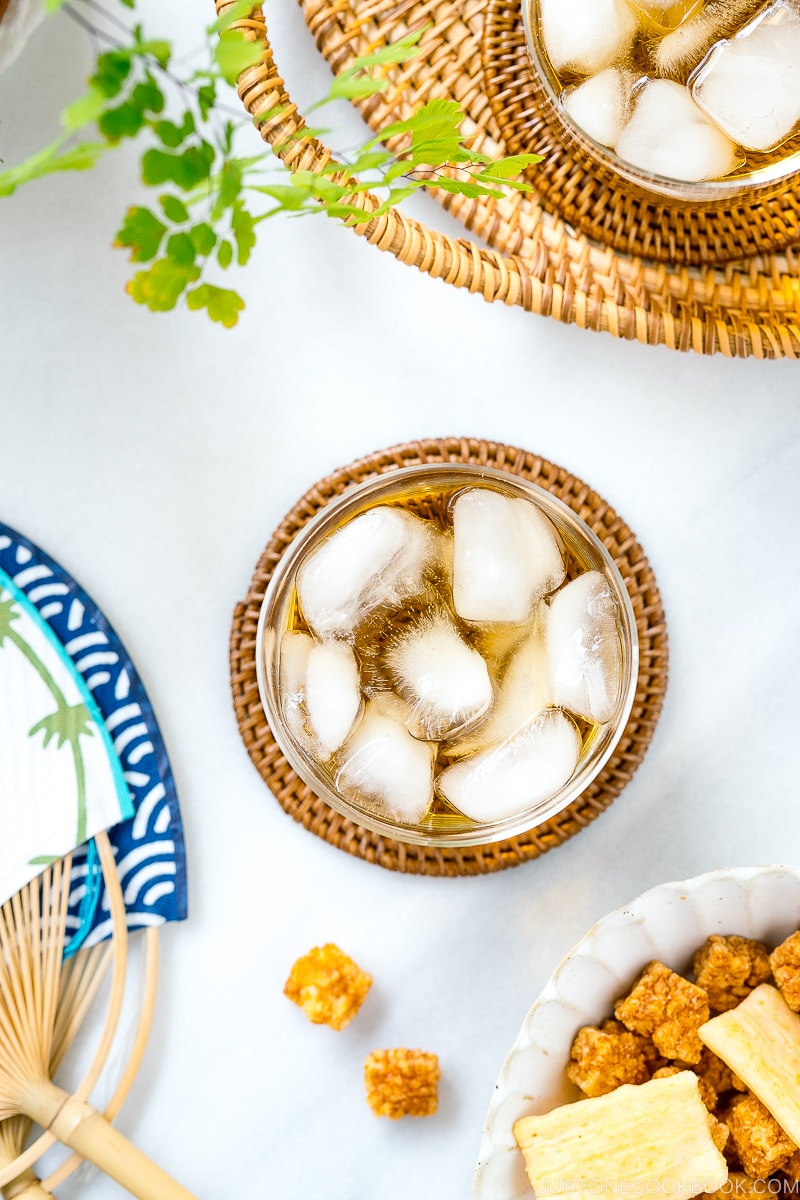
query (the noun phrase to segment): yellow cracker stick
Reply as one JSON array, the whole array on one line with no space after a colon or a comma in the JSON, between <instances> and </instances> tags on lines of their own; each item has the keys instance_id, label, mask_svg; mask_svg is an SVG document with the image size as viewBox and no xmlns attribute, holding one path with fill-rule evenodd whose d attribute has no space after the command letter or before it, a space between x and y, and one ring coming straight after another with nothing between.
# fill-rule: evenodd
<instances>
[{"instance_id":1,"label":"yellow cracker stick","mask_svg":"<svg viewBox=\"0 0 800 1200\"><path fill-rule=\"evenodd\" d=\"M700 1097L697 1076L688 1070L638 1085L627 1084L606 1095L569 1104L542 1115L523 1118L514 1124L514 1135L523 1154L528 1175L538 1200L567 1195L576 1200L598 1200L598 1196L678 1196L685 1200L704 1191L713 1192L723 1186L728 1175L726 1162L712 1140L708 1113Z\"/></svg>"},{"instance_id":2,"label":"yellow cracker stick","mask_svg":"<svg viewBox=\"0 0 800 1200\"><path fill-rule=\"evenodd\" d=\"M800 1016L789 1008L778 990L769 984L761 984L736 1007L714 1018L699 1028L700 1039L738 1075L768 1110L791 1140L800 1145Z\"/></svg>"}]
</instances>

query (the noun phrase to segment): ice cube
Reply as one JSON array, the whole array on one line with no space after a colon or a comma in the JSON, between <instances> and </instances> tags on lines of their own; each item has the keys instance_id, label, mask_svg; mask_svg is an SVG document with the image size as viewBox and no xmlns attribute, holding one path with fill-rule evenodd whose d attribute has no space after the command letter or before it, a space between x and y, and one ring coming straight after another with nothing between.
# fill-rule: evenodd
<instances>
[{"instance_id":1,"label":"ice cube","mask_svg":"<svg viewBox=\"0 0 800 1200\"><path fill-rule=\"evenodd\" d=\"M642 170L676 180L691 182L720 178L730 173L742 159L734 143L711 122L693 100L684 86L671 80L650 80L636 95L633 113L617 140L616 152L621 159Z\"/></svg>"},{"instance_id":2,"label":"ice cube","mask_svg":"<svg viewBox=\"0 0 800 1200\"><path fill-rule=\"evenodd\" d=\"M342 641L315 645L308 656L305 700L312 731L325 752L325 761L344 743L360 711L361 701L358 666L352 648Z\"/></svg>"},{"instance_id":3,"label":"ice cube","mask_svg":"<svg viewBox=\"0 0 800 1200\"><path fill-rule=\"evenodd\" d=\"M538 617L531 630L511 653L496 689L495 705L488 718L454 743L451 749L460 755L489 748L513 737L541 711L552 704L547 664L546 647L542 625Z\"/></svg>"},{"instance_id":4,"label":"ice cube","mask_svg":"<svg viewBox=\"0 0 800 1200\"><path fill-rule=\"evenodd\" d=\"M409 704L393 691L383 690L369 690L369 705L371 711L386 717L399 724L407 725L411 714L411 708Z\"/></svg>"},{"instance_id":5,"label":"ice cube","mask_svg":"<svg viewBox=\"0 0 800 1200\"><path fill-rule=\"evenodd\" d=\"M309 748L309 736L306 727L305 691L309 656L315 644L313 639L309 634L299 631L289 631L282 636L280 647L280 699L282 712L290 730L298 741Z\"/></svg>"},{"instance_id":6,"label":"ice cube","mask_svg":"<svg viewBox=\"0 0 800 1200\"><path fill-rule=\"evenodd\" d=\"M464 641L451 621L442 612L425 616L395 639L386 653L386 663L396 691L412 707L407 727L415 737L430 740L445 738L477 720L487 712L493 700L493 689L486 664L481 655Z\"/></svg>"},{"instance_id":7,"label":"ice cube","mask_svg":"<svg viewBox=\"0 0 800 1200\"><path fill-rule=\"evenodd\" d=\"M623 54L632 40L636 27L636 17L625 0L541 0L540 15L542 41L552 67L557 71L568 69L579 74L590 74L601 70Z\"/></svg>"},{"instance_id":8,"label":"ice cube","mask_svg":"<svg viewBox=\"0 0 800 1200\"><path fill-rule=\"evenodd\" d=\"M763 152L779 145L793 133L800 122L800 9L780 2L737 36L715 47L693 84L693 94L696 101L718 126L736 142L747 149Z\"/></svg>"},{"instance_id":9,"label":"ice cube","mask_svg":"<svg viewBox=\"0 0 800 1200\"><path fill-rule=\"evenodd\" d=\"M512 498L482 487L461 493L453 507L454 542L453 561L453 600L456 613L465 620L476 622L523 622L529 615L537 598L558 586L564 578L565 568L554 528L531 501L519 498Z\"/></svg>"},{"instance_id":10,"label":"ice cube","mask_svg":"<svg viewBox=\"0 0 800 1200\"><path fill-rule=\"evenodd\" d=\"M288 631L282 636L280 648L280 686L282 699L299 702L303 699L307 673L308 659L315 644L313 638L307 633L300 631Z\"/></svg>"},{"instance_id":11,"label":"ice cube","mask_svg":"<svg viewBox=\"0 0 800 1200\"><path fill-rule=\"evenodd\" d=\"M619 700L622 682L622 659L617 602L608 581L598 571L589 571L575 578L554 596L549 606L546 627L546 640L552 702L599 724L609 721L613 716Z\"/></svg>"},{"instance_id":12,"label":"ice cube","mask_svg":"<svg viewBox=\"0 0 800 1200\"><path fill-rule=\"evenodd\" d=\"M344 741L358 716L361 706L358 666L352 649L344 643L316 643L313 637L303 631L289 631L282 636L280 658L280 682L281 708L288 726L297 741L318 761L326 763Z\"/></svg>"},{"instance_id":13,"label":"ice cube","mask_svg":"<svg viewBox=\"0 0 800 1200\"><path fill-rule=\"evenodd\" d=\"M764 0L707 0L702 8L676 29L663 38L655 45L653 53L653 65L657 74L687 82L692 71L699 65L715 43L736 33L763 7Z\"/></svg>"},{"instance_id":14,"label":"ice cube","mask_svg":"<svg viewBox=\"0 0 800 1200\"><path fill-rule=\"evenodd\" d=\"M399 509L388 506L378 506L354 518L334 533L302 564L297 576L297 591L302 612L311 629L322 638L333 636L350 637L366 615L379 605L396 603L423 590L426 573L435 554L438 539L432 525Z\"/></svg>"},{"instance_id":15,"label":"ice cube","mask_svg":"<svg viewBox=\"0 0 800 1200\"><path fill-rule=\"evenodd\" d=\"M635 77L632 73L613 68L607 68L565 93L563 103L568 114L579 128L601 145L613 148L616 144L626 115L628 99Z\"/></svg>"},{"instance_id":16,"label":"ice cube","mask_svg":"<svg viewBox=\"0 0 800 1200\"><path fill-rule=\"evenodd\" d=\"M580 739L575 725L567 716L554 708L540 713L511 740L448 767L439 776L436 782L437 789L453 806L466 816L477 821L501 820L540 804L556 794L573 774L580 755Z\"/></svg>"},{"instance_id":17,"label":"ice cube","mask_svg":"<svg viewBox=\"0 0 800 1200\"><path fill-rule=\"evenodd\" d=\"M433 797L433 745L414 738L404 726L381 712L379 707L369 703L360 722L341 753L339 769L336 776L336 786L344 796L408 824L418 823L425 815Z\"/></svg>"}]
</instances>

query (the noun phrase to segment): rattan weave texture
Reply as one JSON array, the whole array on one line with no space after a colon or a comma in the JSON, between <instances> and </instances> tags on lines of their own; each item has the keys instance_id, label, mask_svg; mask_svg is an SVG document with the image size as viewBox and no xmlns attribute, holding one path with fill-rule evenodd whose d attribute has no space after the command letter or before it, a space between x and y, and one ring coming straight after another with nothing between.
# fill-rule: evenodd
<instances>
[{"instance_id":1,"label":"rattan weave texture","mask_svg":"<svg viewBox=\"0 0 800 1200\"><path fill-rule=\"evenodd\" d=\"M728 261L771 251L800 242L800 191L790 184L760 185L757 195L724 204L706 202L692 204L656 203L644 193L626 185L565 126L531 66L526 44L520 0L487 0L482 39L482 65L487 96L510 153L539 152L545 159L529 176L546 202L585 234L626 254L646 256L674 264Z\"/></svg>"},{"instance_id":2,"label":"rattan weave texture","mask_svg":"<svg viewBox=\"0 0 800 1200\"><path fill-rule=\"evenodd\" d=\"M719 265L677 266L616 250L580 234L537 195L515 195L503 200L474 200L448 194L442 202L478 240L451 238L393 209L352 231L405 263L446 282L480 294L488 301L499 301L620 338L706 354L761 358L800 357L800 254L796 248ZM422 55L390 73L390 88L361 105L365 117L374 129L409 115L424 100L434 96L453 97L463 105L476 147L495 156L504 150L502 134L490 104L482 66L482 44L487 0L300 0L306 22L334 71L342 70L356 57L423 25ZM305 132L305 121L292 101L273 57L261 8L254 6L251 16L236 25L263 46L262 60L239 78L239 94L263 136L288 166L318 171L333 159L330 149ZM378 197L361 193L352 199L367 212L377 209ZM231 0L215 0L220 14L231 7Z\"/></svg>"},{"instance_id":3,"label":"rattan weave texture","mask_svg":"<svg viewBox=\"0 0 800 1200\"><path fill-rule=\"evenodd\" d=\"M609 806L631 778L646 752L661 710L667 682L668 650L663 608L653 572L634 534L617 513L582 480L531 452L502 444L473 439L449 438L411 442L363 457L313 485L289 512L271 537L257 565L245 600L235 608L230 641L230 663L233 704L241 736L255 766L285 811L310 831L342 850L388 869L435 876L473 875L495 871L533 859L579 832ZM562 499L593 529L614 558L631 596L640 641L640 665L638 683L631 716L614 755L594 783L568 808L521 837L489 845L461 849L412 846L371 833L332 810L296 776L273 739L259 698L255 656L256 632L264 592L278 560L304 524L329 501L355 482L402 467L435 462L466 462L490 466L530 479Z\"/></svg>"}]
</instances>

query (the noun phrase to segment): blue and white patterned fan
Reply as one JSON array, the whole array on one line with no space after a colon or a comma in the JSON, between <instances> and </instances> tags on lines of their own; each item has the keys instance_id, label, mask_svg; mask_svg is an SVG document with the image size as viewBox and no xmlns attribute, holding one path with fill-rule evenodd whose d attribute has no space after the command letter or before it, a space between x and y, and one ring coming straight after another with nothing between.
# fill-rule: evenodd
<instances>
[{"instance_id":1,"label":"blue and white patterned fan","mask_svg":"<svg viewBox=\"0 0 800 1200\"><path fill-rule=\"evenodd\" d=\"M185 919L187 912L186 872L183 833L176 792L167 754L148 696L117 634L93 601L66 571L25 537L0 522L0 585L5 575L20 600L34 608L71 659L104 722L133 803L134 815L109 829L125 898L129 930ZM72 948L104 939L112 930L101 876L94 863L90 845L75 852L68 928L74 933ZM100 884L100 896L93 896L93 880Z\"/></svg>"}]
</instances>

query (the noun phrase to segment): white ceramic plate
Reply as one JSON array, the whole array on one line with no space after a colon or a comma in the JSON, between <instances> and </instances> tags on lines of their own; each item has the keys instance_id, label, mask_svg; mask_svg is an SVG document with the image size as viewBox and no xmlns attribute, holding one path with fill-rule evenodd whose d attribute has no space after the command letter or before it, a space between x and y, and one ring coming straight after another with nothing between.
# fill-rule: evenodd
<instances>
[{"instance_id":1,"label":"white ceramic plate","mask_svg":"<svg viewBox=\"0 0 800 1200\"><path fill-rule=\"evenodd\" d=\"M679 971L686 969L696 948L711 934L736 934L762 939L772 946L800 927L800 868L779 866L719 870L689 880L660 885L600 920L562 961L529 1012L502 1069L487 1113L474 1185L473 1200L534 1200L512 1129L515 1121L524 1116L545 1112L579 1095L564 1077L572 1040L580 1026L598 1023L610 1015L614 1000L626 991L640 970L654 958Z\"/></svg>"}]
</instances>

